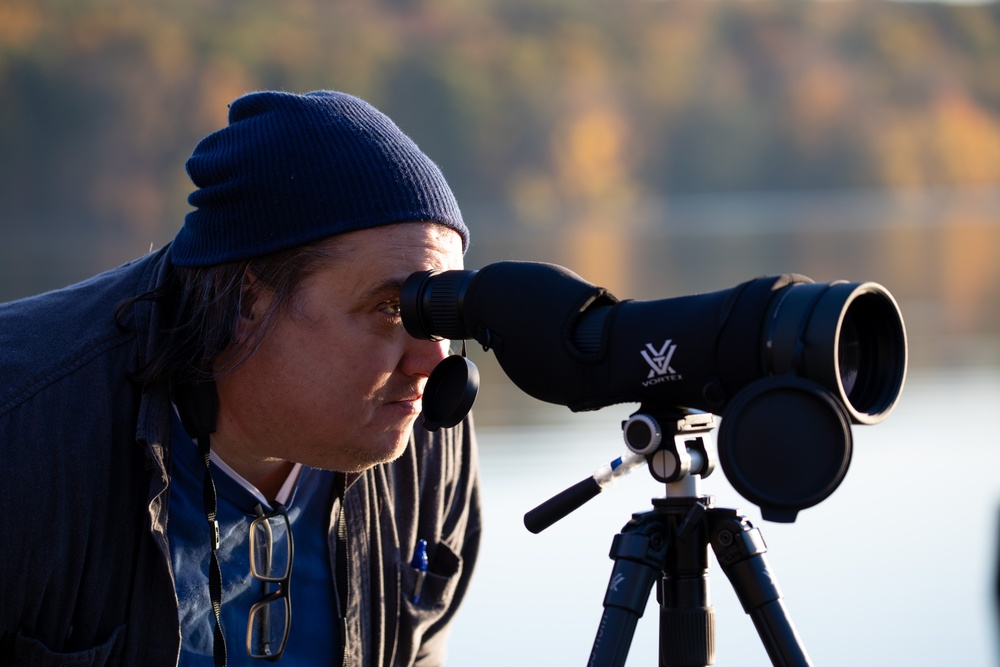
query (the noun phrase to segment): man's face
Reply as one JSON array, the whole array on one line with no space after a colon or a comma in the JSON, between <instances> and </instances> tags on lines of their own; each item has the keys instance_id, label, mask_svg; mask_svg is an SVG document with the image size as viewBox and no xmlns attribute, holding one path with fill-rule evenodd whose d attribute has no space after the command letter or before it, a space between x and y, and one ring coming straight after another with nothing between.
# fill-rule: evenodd
<instances>
[{"instance_id":1,"label":"man's face","mask_svg":"<svg viewBox=\"0 0 1000 667\"><path fill-rule=\"evenodd\" d=\"M421 396L429 373L447 355L447 343L416 340L404 331L399 312L400 287L413 271L462 269L462 239L456 231L431 223L404 223L343 234L333 239L333 256L305 281L291 311L282 314L258 351L232 374L219 380L220 405L219 436L212 443L222 458L238 469L280 460L301 462L319 468L354 471L397 458L406 446L415 419L421 410ZM254 308L256 312L265 306L266 298Z\"/></svg>"}]
</instances>

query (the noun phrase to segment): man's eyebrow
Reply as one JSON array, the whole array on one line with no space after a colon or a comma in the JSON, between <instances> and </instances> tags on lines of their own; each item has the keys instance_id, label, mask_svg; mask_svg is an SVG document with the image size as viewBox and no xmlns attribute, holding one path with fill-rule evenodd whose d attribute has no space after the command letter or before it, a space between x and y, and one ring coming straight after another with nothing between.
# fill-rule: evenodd
<instances>
[{"instance_id":1,"label":"man's eyebrow","mask_svg":"<svg viewBox=\"0 0 1000 667\"><path fill-rule=\"evenodd\" d=\"M401 292L404 281L403 279L395 278L389 278L374 286L366 292L367 296L372 297L384 294L397 294Z\"/></svg>"}]
</instances>

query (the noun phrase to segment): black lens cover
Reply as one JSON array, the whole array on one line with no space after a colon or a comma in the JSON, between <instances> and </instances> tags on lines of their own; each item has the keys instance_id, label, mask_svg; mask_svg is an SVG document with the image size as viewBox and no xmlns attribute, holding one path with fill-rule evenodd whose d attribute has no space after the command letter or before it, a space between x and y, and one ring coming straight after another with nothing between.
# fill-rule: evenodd
<instances>
[{"instance_id":1,"label":"black lens cover","mask_svg":"<svg viewBox=\"0 0 1000 667\"><path fill-rule=\"evenodd\" d=\"M718 438L720 462L728 480L742 496L760 507L764 519L777 522L793 522L799 511L817 504L829 496L841 483L848 469L853 449L850 417L844 407L831 392L816 383L794 376L778 376L755 381L736 394L723 413Z\"/></svg>"},{"instance_id":2,"label":"black lens cover","mask_svg":"<svg viewBox=\"0 0 1000 667\"><path fill-rule=\"evenodd\" d=\"M424 428L429 431L436 431L440 428L450 428L461 422L470 411L478 393L480 378L478 369L472 361L463 356L454 355L444 359L432 371L425 386L422 403L422 412L424 419Z\"/></svg>"}]
</instances>

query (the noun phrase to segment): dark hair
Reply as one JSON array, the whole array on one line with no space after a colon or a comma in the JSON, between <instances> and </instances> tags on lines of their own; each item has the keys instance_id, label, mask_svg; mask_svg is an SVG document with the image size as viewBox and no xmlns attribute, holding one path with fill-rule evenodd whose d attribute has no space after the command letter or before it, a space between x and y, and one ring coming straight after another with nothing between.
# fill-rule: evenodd
<instances>
[{"instance_id":1,"label":"dark hair","mask_svg":"<svg viewBox=\"0 0 1000 667\"><path fill-rule=\"evenodd\" d=\"M252 356L281 313L294 313L297 307L296 298L305 279L314 273L320 263L334 257L333 242L323 240L254 258L205 267L191 268L171 266L164 281L151 291L125 300L117 306L116 317L120 323L125 309L139 301L160 303L163 313L155 335L154 351L137 378L144 386L213 380L233 371ZM252 310L258 299L266 292L272 298L266 310L247 327Z\"/></svg>"}]
</instances>

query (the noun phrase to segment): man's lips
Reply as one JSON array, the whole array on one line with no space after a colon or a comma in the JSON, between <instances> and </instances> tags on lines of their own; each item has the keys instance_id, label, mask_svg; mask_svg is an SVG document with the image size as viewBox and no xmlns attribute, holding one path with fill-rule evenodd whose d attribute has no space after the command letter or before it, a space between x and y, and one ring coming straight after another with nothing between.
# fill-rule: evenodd
<instances>
[{"instance_id":1,"label":"man's lips","mask_svg":"<svg viewBox=\"0 0 1000 667\"><path fill-rule=\"evenodd\" d=\"M388 405L394 405L415 406L420 404L423 396L422 393L414 393L396 397L384 402Z\"/></svg>"}]
</instances>

